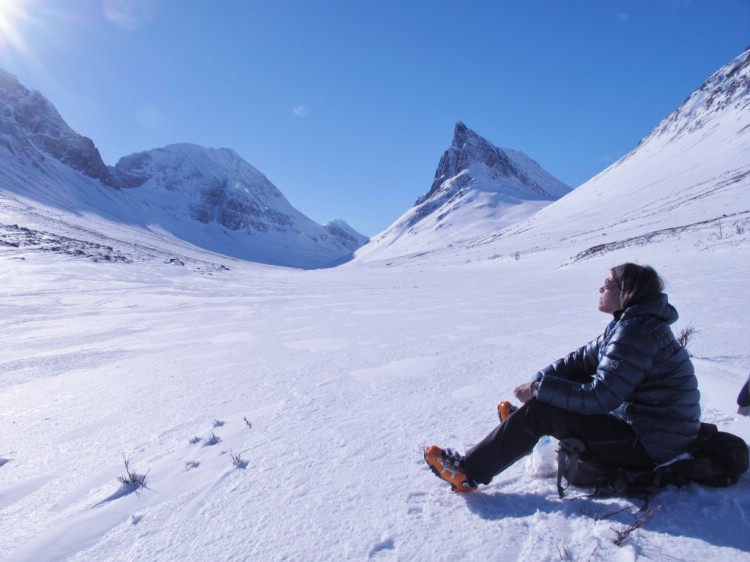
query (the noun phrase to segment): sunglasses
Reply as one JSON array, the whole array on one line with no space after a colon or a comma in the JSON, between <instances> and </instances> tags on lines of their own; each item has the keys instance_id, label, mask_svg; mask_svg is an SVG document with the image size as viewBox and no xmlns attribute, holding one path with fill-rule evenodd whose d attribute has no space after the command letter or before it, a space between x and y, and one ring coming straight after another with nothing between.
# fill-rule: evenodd
<instances>
[{"instance_id":1,"label":"sunglasses","mask_svg":"<svg viewBox=\"0 0 750 562\"><path fill-rule=\"evenodd\" d=\"M609 290L614 288L617 289L619 288L619 284L617 282L610 278L606 278L604 281L603 286L605 290Z\"/></svg>"}]
</instances>

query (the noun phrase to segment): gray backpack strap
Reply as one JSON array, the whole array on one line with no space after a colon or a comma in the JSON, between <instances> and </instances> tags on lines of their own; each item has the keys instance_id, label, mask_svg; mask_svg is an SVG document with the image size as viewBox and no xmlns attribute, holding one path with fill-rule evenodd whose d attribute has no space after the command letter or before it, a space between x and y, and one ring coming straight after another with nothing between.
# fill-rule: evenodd
<instances>
[{"instance_id":1,"label":"gray backpack strap","mask_svg":"<svg viewBox=\"0 0 750 562\"><path fill-rule=\"evenodd\" d=\"M557 484L558 494L561 499L564 495L564 491L574 480L580 455L585 449L585 445L581 440L572 437L560 440L557 453L557 461L558 465L557 474ZM564 488L561 481L565 478L567 484Z\"/></svg>"}]
</instances>

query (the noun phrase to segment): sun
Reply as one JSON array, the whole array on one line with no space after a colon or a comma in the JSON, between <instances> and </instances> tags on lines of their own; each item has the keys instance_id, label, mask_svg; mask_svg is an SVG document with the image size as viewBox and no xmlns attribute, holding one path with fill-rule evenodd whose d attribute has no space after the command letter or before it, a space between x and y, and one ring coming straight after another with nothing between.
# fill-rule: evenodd
<instances>
[{"instance_id":1,"label":"sun","mask_svg":"<svg viewBox=\"0 0 750 562\"><path fill-rule=\"evenodd\" d=\"M0 54L10 50L22 53L27 52L27 48L21 32L21 28L28 18L26 6L29 3L25 0L0 0Z\"/></svg>"}]
</instances>

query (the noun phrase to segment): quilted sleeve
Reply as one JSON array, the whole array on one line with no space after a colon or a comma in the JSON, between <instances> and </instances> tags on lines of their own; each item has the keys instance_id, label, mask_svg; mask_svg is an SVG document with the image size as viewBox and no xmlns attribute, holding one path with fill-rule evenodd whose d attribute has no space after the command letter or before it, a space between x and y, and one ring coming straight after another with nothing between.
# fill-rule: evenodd
<instances>
[{"instance_id":1,"label":"quilted sleeve","mask_svg":"<svg viewBox=\"0 0 750 562\"><path fill-rule=\"evenodd\" d=\"M537 393L536 398L564 409L590 415L608 413L615 409L632 396L635 388L641 383L653 365L657 349L656 343L643 331L640 321L635 320L617 324L610 335L606 340L597 340L604 347L600 350L598 362L594 367L595 374L585 383L565 375L566 369L553 369L543 373ZM581 365L588 365L582 357L591 362L591 356L584 354L579 360Z\"/></svg>"}]
</instances>

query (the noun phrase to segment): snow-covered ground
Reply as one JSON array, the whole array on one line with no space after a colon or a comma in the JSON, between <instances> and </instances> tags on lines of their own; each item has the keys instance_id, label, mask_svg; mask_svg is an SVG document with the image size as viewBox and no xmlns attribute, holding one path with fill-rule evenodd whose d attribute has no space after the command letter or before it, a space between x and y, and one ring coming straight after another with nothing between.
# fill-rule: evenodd
<instances>
[{"instance_id":1,"label":"snow-covered ground","mask_svg":"<svg viewBox=\"0 0 750 562\"><path fill-rule=\"evenodd\" d=\"M231 262L228 269L166 265L160 260L108 263L18 247L0 247L0 459L0 550L2 560L531 560L750 560L750 474L731 489L668 489L651 502L659 511L619 547L612 541L644 514L626 499L589 499L581 489L558 499L553 477L533 476L523 460L475 494L454 494L428 470L422 459L422 447L432 443L466 449L496 424L496 404L541 367L599 334L609 318L596 311L599 287L613 264L633 260L654 265L667 279L669 297L682 316L675 329L691 326L698 330L690 344L702 391L703 419L750 440L750 419L736 415L735 397L750 370L750 343L747 326L750 268L749 244L705 246L683 239L683 253L661 244L627 248L567 266L568 249L551 250L513 260L484 259L462 264L406 260L386 266L354 264L330 270L302 271ZM146 488L123 488L117 477L126 474L123 456L145 480Z\"/></svg>"}]
</instances>

